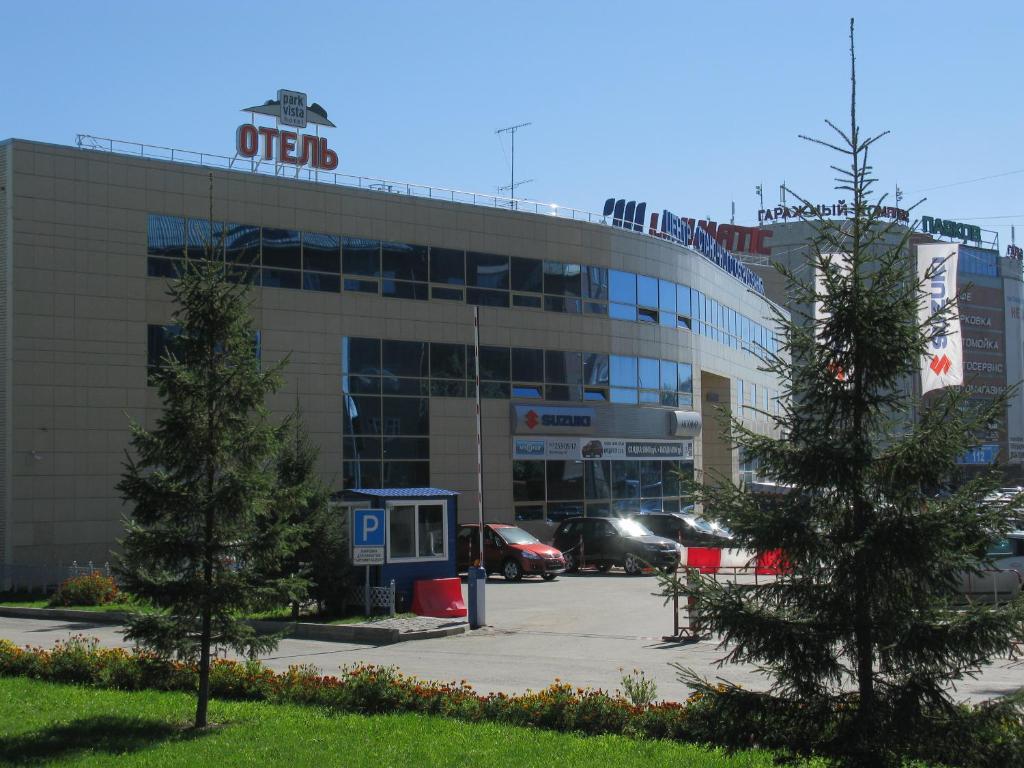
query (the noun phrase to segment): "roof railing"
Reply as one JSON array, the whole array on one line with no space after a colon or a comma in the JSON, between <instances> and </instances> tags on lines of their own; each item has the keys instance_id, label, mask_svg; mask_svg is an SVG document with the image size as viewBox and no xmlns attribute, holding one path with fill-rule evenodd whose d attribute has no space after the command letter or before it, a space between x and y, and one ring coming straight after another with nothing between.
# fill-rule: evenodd
<instances>
[{"instance_id":1,"label":"roof railing","mask_svg":"<svg viewBox=\"0 0 1024 768\"><path fill-rule=\"evenodd\" d=\"M339 173L254 159L227 156L82 134L77 134L76 145L80 148L138 157L184 163L229 170L243 170L264 175L289 178L383 192L525 212L599 224L608 224L607 217L595 212L528 199L502 196L368 176Z\"/></svg>"}]
</instances>

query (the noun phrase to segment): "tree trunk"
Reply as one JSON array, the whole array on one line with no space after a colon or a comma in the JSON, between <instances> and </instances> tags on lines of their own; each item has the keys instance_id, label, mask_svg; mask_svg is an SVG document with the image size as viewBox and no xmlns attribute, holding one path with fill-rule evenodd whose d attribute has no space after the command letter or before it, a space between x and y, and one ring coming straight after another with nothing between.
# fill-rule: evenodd
<instances>
[{"instance_id":1,"label":"tree trunk","mask_svg":"<svg viewBox=\"0 0 1024 768\"><path fill-rule=\"evenodd\" d=\"M203 607L199 672L199 684L195 728L203 728L207 727L207 715L209 692L210 654L211 636L211 621L210 608L208 604Z\"/></svg>"}]
</instances>

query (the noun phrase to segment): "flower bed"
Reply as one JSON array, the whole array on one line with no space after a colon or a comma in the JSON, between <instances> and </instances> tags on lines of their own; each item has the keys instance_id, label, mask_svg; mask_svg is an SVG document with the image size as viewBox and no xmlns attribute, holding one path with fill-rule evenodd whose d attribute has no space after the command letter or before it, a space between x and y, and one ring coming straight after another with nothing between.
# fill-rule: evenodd
<instances>
[{"instance_id":1,"label":"flower bed","mask_svg":"<svg viewBox=\"0 0 1024 768\"><path fill-rule=\"evenodd\" d=\"M338 676L322 676L314 666L293 666L283 673L276 673L257 662L239 662L217 659L211 666L210 689L212 697L315 705L336 711L368 714L410 712L447 716L470 722L492 722L590 734L618 734L685 739L695 735L687 731L687 705L667 702L635 707L623 696L597 689L574 688L558 680L544 690L517 695L476 693L466 682L438 683L407 676L390 666L354 665L344 667ZM28 677L57 682L68 682L125 690L196 691L199 676L194 665L163 659L144 651L101 648L96 640L78 636L56 644L52 650L32 647L21 648L6 640L0 640L0 675Z\"/></svg>"}]
</instances>

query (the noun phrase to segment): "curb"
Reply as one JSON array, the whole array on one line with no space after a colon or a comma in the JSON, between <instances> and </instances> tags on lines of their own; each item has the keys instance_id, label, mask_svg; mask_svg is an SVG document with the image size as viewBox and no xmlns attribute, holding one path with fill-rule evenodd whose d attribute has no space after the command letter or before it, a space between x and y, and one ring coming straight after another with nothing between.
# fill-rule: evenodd
<instances>
[{"instance_id":1,"label":"curb","mask_svg":"<svg viewBox=\"0 0 1024 768\"><path fill-rule=\"evenodd\" d=\"M412 631L403 633L393 627L378 627L362 624L342 625L260 620L248 620L249 624L261 633L276 633L284 630L285 638L316 640L330 642L361 643L384 645L417 640L452 636L466 633L468 625L464 624L427 630ZM124 612L98 612L57 608L29 608L0 606L0 617L36 619L51 619L96 624L120 625L127 621L129 614Z\"/></svg>"}]
</instances>

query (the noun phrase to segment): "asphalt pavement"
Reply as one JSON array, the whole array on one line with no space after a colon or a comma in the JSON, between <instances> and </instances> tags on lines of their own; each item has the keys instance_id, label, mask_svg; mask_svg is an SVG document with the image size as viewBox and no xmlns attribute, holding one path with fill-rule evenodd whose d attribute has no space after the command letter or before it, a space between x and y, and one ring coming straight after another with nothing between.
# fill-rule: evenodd
<instances>
[{"instance_id":1,"label":"asphalt pavement","mask_svg":"<svg viewBox=\"0 0 1024 768\"><path fill-rule=\"evenodd\" d=\"M716 665L724 652L712 639L682 646L661 639L672 631L672 613L655 594L657 582L652 575L628 577L617 568L606 574L565 575L551 582L529 579L515 583L492 577L486 586L486 627L460 635L381 646L288 639L262 660L271 669L284 670L295 664L312 664L327 674L335 674L342 666L360 663L397 666L404 673L435 681L468 681L478 692L519 692L542 689L556 679L575 685L613 691L620 687L621 674L638 669L657 682L659 698L679 701L689 693L669 663L679 662L706 677L725 679L753 689L766 688L769 681L753 667ZM128 646L118 626L33 619L0 618L0 635L17 643L48 647L74 633L98 638L104 646ZM989 666L978 679L959 683L956 698L976 701L1024 689L1024 663L1002 659Z\"/></svg>"}]
</instances>

